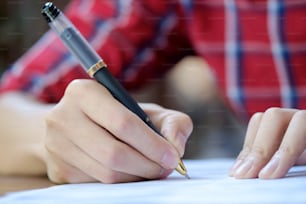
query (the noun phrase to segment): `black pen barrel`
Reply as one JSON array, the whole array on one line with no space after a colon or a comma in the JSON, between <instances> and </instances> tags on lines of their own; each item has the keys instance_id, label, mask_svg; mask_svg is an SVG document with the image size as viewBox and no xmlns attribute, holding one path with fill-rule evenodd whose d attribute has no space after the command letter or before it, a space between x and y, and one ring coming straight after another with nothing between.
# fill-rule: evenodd
<instances>
[{"instance_id":1,"label":"black pen barrel","mask_svg":"<svg viewBox=\"0 0 306 204\"><path fill-rule=\"evenodd\" d=\"M104 67L95 72L94 77L98 82L108 89L111 94L126 107L131 111L137 115L139 117L151 128L157 133L160 134L147 115L138 104L116 79L113 76L106 67Z\"/></svg>"}]
</instances>

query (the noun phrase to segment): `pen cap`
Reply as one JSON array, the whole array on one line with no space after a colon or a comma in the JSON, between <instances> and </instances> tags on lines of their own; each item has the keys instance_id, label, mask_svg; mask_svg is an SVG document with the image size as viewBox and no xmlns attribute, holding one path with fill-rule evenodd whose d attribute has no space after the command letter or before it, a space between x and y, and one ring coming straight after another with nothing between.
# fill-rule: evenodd
<instances>
[{"instance_id":1,"label":"pen cap","mask_svg":"<svg viewBox=\"0 0 306 204\"><path fill-rule=\"evenodd\" d=\"M41 11L42 14L45 18L51 28L59 35L63 32L68 28L74 27L72 24L66 17L53 3L49 2L45 4L44 5Z\"/></svg>"},{"instance_id":2,"label":"pen cap","mask_svg":"<svg viewBox=\"0 0 306 204\"><path fill-rule=\"evenodd\" d=\"M79 31L63 13L55 6L52 3L48 2L43 7L41 12L46 19L49 25L55 33L59 36L62 41L80 63L85 70L87 71L96 66L101 64L99 62L103 61L97 53L89 44Z\"/></svg>"},{"instance_id":3,"label":"pen cap","mask_svg":"<svg viewBox=\"0 0 306 204\"><path fill-rule=\"evenodd\" d=\"M48 2L46 3L45 3L43 7L41 12L43 16L44 16L48 23L49 23L55 19L60 13L60 11L53 3L49 2Z\"/></svg>"}]
</instances>

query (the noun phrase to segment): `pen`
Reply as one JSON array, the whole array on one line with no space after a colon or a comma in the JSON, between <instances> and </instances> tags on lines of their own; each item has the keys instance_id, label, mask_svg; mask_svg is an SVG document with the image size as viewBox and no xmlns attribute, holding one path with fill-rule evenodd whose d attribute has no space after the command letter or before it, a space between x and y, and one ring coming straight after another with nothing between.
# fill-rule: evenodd
<instances>
[{"instance_id":1,"label":"pen","mask_svg":"<svg viewBox=\"0 0 306 204\"><path fill-rule=\"evenodd\" d=\"M44 4L41 12L46 19L49 25L54 32L59 36L62 41L68 48L71 52L79 61L90 77L94 78L101 84L106 87L113 96L131 111L137 115L151 128L157 133L161 135L149 118L146 114L132 97L128 93L123 87L111 74L108 70L106 65L102 59L90 45L76 28L54 4L50 2ZM187 171L181 159L177 168L176 166L176 171L183 175L187 178L189 178Z\"/></svg>"}]
</instances>

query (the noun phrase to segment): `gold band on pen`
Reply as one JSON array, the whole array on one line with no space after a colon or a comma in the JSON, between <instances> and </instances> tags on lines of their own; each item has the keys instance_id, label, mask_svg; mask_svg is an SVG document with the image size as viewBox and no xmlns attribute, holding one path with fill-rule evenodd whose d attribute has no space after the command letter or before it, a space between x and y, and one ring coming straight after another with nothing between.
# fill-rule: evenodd
<instances>
[{"instance_id":1,"label":"gold band on pen","mask_svg":"<svg viewBox=\"0 0 306 204\"><path fill-rule=\"evenodd\" d=\"M99 70L103 68L106 68L107 66L102 60L98 62L90 67L87 71L87 72L89 75L89 76L93 78L95 73Z\"/></svg>"}]
</instances>

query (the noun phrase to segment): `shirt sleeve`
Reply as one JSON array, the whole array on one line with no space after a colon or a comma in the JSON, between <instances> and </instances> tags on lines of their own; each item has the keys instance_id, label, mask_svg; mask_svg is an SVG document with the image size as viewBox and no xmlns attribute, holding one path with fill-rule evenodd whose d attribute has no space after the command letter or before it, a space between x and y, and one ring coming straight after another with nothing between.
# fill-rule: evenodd
<instances>
[{"instance_id":1,"label":"shirt sleeve","mask_svg":"<svg viewBox=\"0 0 306 204\"><path fill-rule=\"evenodd\" d=\"M159 0L125 0L103 1L73 0L64 11L67 16L81 32L107 64L110 70L114 75L118 79L129 89L138 87L149 79L159 77L177 62L182 56L186 55L186 51L189 46L189 42L184 35L184 23L179 16L179 6L171 1ZM52 31L48 31L30 50L16 61L9 70L5 72L2 78L0 88L0 93L11 91L21 91L31 95L44 102L53 103L59 101L63 95L66 87L72 80L77 79L88 78L87 74L80 66L77 61L68 51L55 35Z\"/></svg>"}]
</instances>

